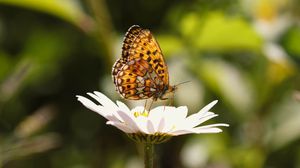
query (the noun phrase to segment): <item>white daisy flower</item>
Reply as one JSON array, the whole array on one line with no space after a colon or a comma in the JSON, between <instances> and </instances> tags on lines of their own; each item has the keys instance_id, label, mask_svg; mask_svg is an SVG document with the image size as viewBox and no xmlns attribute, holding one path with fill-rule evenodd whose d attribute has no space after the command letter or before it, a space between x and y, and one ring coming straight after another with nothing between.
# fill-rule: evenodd
<instances>
[{"instance_id":1,"label":"white daisy flower","mask_svg":"<svg viewBox=\"0 0 300 168\"><path fill-rule=\"evenodd\" d=\"M107 119L107 124L112 125L124 132L135 141L149 143L159 143L164 142L174 136L189 134L214 133L218 133L223 131L217 126L224 126L228 127L230 125L221 123L202 126L198 126L208 120L217 116L215 113L208 111L218 102L216 100L207 105L198 112L187 117L188 111L186 106L175 107L171 106L160 106L148 111L141 106L136 107L130 110L125 104L119 101L115 103L103 94L96 91L93 93L86 93L98 102L96 103L85 97L81 96L76 96L81 103L89 109L96 112Z\"/></svg>"}]
</instances>

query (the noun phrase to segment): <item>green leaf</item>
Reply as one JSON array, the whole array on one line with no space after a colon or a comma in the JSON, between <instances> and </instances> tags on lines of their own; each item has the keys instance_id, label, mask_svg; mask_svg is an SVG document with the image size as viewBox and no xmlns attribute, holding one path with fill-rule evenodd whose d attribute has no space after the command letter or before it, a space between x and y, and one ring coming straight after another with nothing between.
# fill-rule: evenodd
<instances>
[{"instance_id":1,"label":"green leaf","mask_svg":"<svg viewBox=\"0 0 300 168\"><path fill-rule=\"evenodd\" d=\"M14 63L13 65L13 61L10 56L0 50L0 68L1 66L0 71L0 81L3 81L4 78L6 78L6 76L13 67Z\"/></svg>"},{"instance_id":2,"label":"green leaf","mask_svg":"<svg viewBox=\"0 0 300 168\"><path fill-rule=\"evenodd\" d=\"M167 56L169 56L179 52L183 47L183 45L181 41L177 38L175 36L169 35L160 35L162 36L158 36L157 40L160 45L164 55Z\"/></svg>"},{"instance_id":3,"label":"green leaf","mask_svg":"<svg viewBox=\"0 0 300 168\"><path fill-rule=\"evenodd\" d=\"M81 7L77 1L69 0L0 0L0 5L2 4L16 6L25 8L38 11L52 15L58 17L75 25L85 30L89 29L91 25L91 20L89 16L84 13Z\"/></svg>"},{"instance_id":4,"label":"green leaf","mask_svg":"<svg viewBox=\"0 0 300 168\"><path fill-rule=\"evenodd\" d=\"M193 45L202 51L227 51L247 50L259 52L262 44L262 40L254 30L251 25L247 23L247 21L242 18L238 17L227 17L223 14L218 12L213 12L202 18L195 14L190 14L185 17L181 22L182 32L183 35L188 35L187 39L190 39L192 45Z\"/></svg>"},{"instance_id":5,"label":"green leaf","mask_svg":"<svg viewBox=\"0 0 300 168\"><path fill-rule=\"evenodd\" d=\"M297 57L299 60L300 56L300 46L299 48L300 40L300 28L298 27L294 27L296 28L292 28L287 34L285 38L284 36L283 42L284 42L283 46L286 48L287 52L291 54L293 56Z\"/></svg>"}]
</instances>

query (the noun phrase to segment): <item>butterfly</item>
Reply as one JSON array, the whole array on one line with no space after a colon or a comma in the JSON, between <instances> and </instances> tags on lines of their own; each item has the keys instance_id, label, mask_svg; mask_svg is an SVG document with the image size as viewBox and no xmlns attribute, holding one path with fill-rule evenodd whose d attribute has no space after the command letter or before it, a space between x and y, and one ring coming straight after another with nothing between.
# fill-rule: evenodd
<instances>
[{"instance_id":1,"label":"butterfly","mask_svg":"<svg viewBox=\"0 0 300 168\"><path fill-rule=\"evenodd\" d=\"M174 92L176 86L169 86L169 78L168 69L161 50L159 45L151 33L148 29L144 29L137 25L132 25L128 30L123 41L122 52L122 56L117 60L113 66L112 71L112 75L113 81L116 87L116 91L125 99L138 100L151 98L156 101L158 99L165 100L165 94L170 92Z\"/></svg>"}]
</instances>

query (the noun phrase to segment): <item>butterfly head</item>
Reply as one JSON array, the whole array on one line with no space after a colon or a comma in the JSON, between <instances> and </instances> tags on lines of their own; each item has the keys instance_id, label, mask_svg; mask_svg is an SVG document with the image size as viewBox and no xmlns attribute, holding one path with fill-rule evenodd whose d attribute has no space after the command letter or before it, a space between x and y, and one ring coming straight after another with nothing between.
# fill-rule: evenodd
<instances>
[{"instance_id":1,"label":"butterfly head","mask_svg":"<svg viewBox=\"0 0 300 168\"><path fill-rule=\"evenodd\" d=\"M167 92L168 93L174 93L175 91L175 89L176 91L178 87L176 86L178 85L172 85L174 86L169 86Z\"/></svg>"},{"instance_id":2,"label":"butterfly head","mask_svg":"<svg viewBox=\"0 0 300 168\"><path fill-rule=\"evenodd\" d=\"M164 100L169 99L164 97L164 96L169 93L171 93L175 94L175 92L178 88L179 85L190 82L191 81L184 81L186 82L182 82L178 84L172 86L170 85L165 85L162 92L158 92L159 95L154 96L155 101L157 98L158 98L162 100Z\"/></svg>"},{"instance_id":3,"label":"butterfly head","mask_svg":"<svg viewBox=\"0 0 300 168\"><path fill-rule=\"evenodd\" d=\"M158 97L160 100L165 100L169 98L163 97L167 94L170 93L174 93L176 89L176 88L175 84L174 86L166 85L166 87L165 85L162 91L163 92L157 92L157 95L153 97L155 101L156 100L157 100Z\"/></svg>"}]
</instances>

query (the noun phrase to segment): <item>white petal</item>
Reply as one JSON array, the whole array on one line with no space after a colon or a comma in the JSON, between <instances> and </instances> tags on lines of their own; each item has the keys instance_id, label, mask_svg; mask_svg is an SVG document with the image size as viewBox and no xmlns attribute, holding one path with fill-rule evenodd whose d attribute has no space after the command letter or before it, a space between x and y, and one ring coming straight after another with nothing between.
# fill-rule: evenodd
<instances>
[{"instance_id":1,"label":"white petal","mask_svg":"<svg viewBox=\"0 0 300 168\"><path fill-rule=\"evenodd\" d=\"M168 113L172 115L168 117L172 118L173 122L173 123L177 123L182 122L186 118L188 110L186 106L181 106L177 108L175 108L172 112Z\"/></svg>"},{"instance_id":2,"label":"white petal","mask_svg":"<svg viewBox=\"0 0 300 168\"><path fill-rule=\"evenodd\" d=\"M112 108L113 112L114 111L118 109L118 106L106 96L103 94L97 91L94 91L94 93L96 96L97 97L93 96L93 98L94 98L101 104L103 105L101 106L104 106ZM94 94L88 94L91 96Z\"/></svg>"},{"instance_id":3,"label":"white petal","mask_svg":"<svg viewBox=\"0 0 300 168\"><path fill-rule=\"evenodd\" d=\"M188 109L187 106L179 106L181 107L177 107L177 111L181 112L180 113L180 118L186 118L188 113Z\"/></svg>"},{"instance_id":4,"label":"white petal","mask_svg":"<svg viewBox=\"0 0 300 168\"><path fill-rule=\"evenodd\" d=\"M135 121L138 127L140 132L142 132L146 134L150 134L150 131L149 133L147 125L148 119L148 118L144 116L137 116L139 117L135 118Z\"/></svg>"},{"instance_id":5,"label":"white petal","mask_svg":"<svg viewBox=\"0 0 300 168\"><path fill-rule=\"evenodd\" d=\"M158 124L157 129L156 128L157 132L163 132L163 130L165 127L165 120L163 117Z\"/></svg>"},{"instance_id":6,"label":"white petal","mask_svg":"<svg viewBox=\"0 0 300 168\"><path fill-rule=\"evenodd\" d=\"M154 127L154 129L158 131L159 129L160 131L163 129L158 127L160 126L164 126L164 124L162 125L160 124L163 118L164 114L162 113L163 109L163 107L159 106L161 107L157 107L153 109L149 112L148 119L151 120L152 123ZM163 122L165 122L164 120Z\"/></svg>"},{"instance_id":7,"label":"white petal","mask_svg":"<svg viewBox=\"0 0 300 168\"><path fill-rule=\"evenodd\" d=\"M170 132L170 134L176 136L180 135L189 134L196 133L194 131L188 130L178 130Z\"/></svg>"},{"instance_id":8,"label":"white petal","mask_svg":"<svg viewBox=\"0 0 300 168\"><path fill-rule=\"evenodd\" d=\"M173 114L176 110L176 107L170 106L161 106L162 109L159 109L163 111L160 111L165 113L163 114L170 116L168 115L172 115L172 112Z\"/></svg>"},{"instance_id":9,"label":"white petal","mask_svg":"<svg viewBox=\"0 0 300 168\"><path fill-rule=\"evenodd\" d=\"M133 117L129 114L125 112L121 111L118 111L118 113L119 115L126 125L128 125L128 127L130 127L134 132L138 132L139 130L139 128L136 122L134 117Z\"/></svg>"},{"instance_id":10,"label":"white petal","mask_svg":"<svg viewBox=\"0 0 300 168\"><path fill-rule=\"evenodd\" d=\"M135 132L124 124L119 122L108 121L107 123L106 121L106 124L115 126L116 127L122 131L126 133L133 133Z\"/></svg>"},{"instance_id":11,"label":"white petal","mask_svg":"<svg viewBox=\"0 0 300 168\"><path fill-rule=\"evenodd\" d=\"M182 106L177 108L169 106L160 106L151 110L148 117L151 121L155 130L158 132L162 132L167 133L173 129L175 125L179 123L183 123L184 118L185 119L188 110L186 106Z\"/></svg>"},{"instance_id":12,"label":"white petal","mask_svg":"<svg viewBox=\"0 0 300 168\"><path fill-rule=\"evenodd\" d=\"M140 131L144 133L149 134L147 127L147 124L148 118L142 115L135 117L135 113L137 112L139 113L143 113L145 110L146 109L142 106L138 106L136 107L131 110L130 116L135 122L139 130Z\"/></svg>"},{"instance_id":13,"label":"white petal","mask_svg":"<svg viewBox=\"0 0 300 168\"><path fill-rule=\"evenodd\" d=\"M197 121L200 123L196 125L198 125L205 122L206 121L210 119L218 116L217 114L212 114L205 116L201 118Z\"/></svg>"},{"instance_id":14,"label":"white petal","mask_svg":"<svg viewBox=\"0 0 300 168\"><path fill-rule=\"evenodd\" d=\"M206 112L202 117L213 115L216 113L212 112L208 111L210 112Z\"/></svg>"},{"instance_id":15,"label":"white petal","mask_svg":"<svg viewBox=\"0 0 300 168\"><path fill-rule=\"evenodd\" d=\"M160 113L164 111L166 106L157 106L159 107L155 107L155 108L151 110L151 113L154 113L152 114L151 115L159 113L157 114L162 114ZM150 114L149 115L150 117Z\"/></svg>"},{"instance_id":16,"label":"white petal","mask_svg":"<svg viewBox=\"0 0 300 168\"><path fill-rule=\"evenodd\" d=\"M93 92L96 94L90 93L86 93L89 95L99 102L105 109L105 111L108 113L112 113L110 114L117 118L117 120L123 121L122 120L118 113L117 112L119 109L119 107L107 97L103 94L99 92L95 91Z\"/></svg>"},{"instance_id":17,"label":"white petal","mask_svg":"<svg viewBox=\"0 0 300 168\"><path fill-rule=\"evenodd\" d=\"M218 101L219 100L214 100L214 101L210 103L201 109L198 113L205 112L209 111Z\"/></svg>"},{"instance_id":18,"label":"white petal","mask_svg":"<svg viewBox=\"0 0 300 168\"><path fill-rule=\"evenodd\" d=\"M164 133L168 133L172 131L175 127L175 125L173 124L170 123L172 122L167 122L165 118L164 119L164 126L161 132Z\"/></svg>"},{"instance_id":19,"label":"white petal","mask_svg":"<svg viewBox=\"0 0 300 168\"><path fill-rule=\"evenodd\" d=\"M176 125L176 129L177 127L181 128L185 128L186 126L186 122L185 122L188 111L187 107L186 106L182 106L175 109L177 110L172 114L172 117L174 125Z\"/></svg>"},{"instance_id":20,"label":"white petal","mask_svg":"<svg viewBox=\"0 0 300 168\"><path fill-rule=\"evenodd\" d=\"M147 130L149 134L155 134L153 133L157 132L154 128L154 127L151 121L149 119L147 122Z\"/></svg>"},{"instance_id":21,"label":"white petal","mask_svg":"<svg viewBox=\"0 0 300 168\"><path fill-rule=\"evenodd\" d=\"M121 111L128 112L129 114L130 110L124 103L120 101L116 101L116 102L118 106Z\"/></svg>"},{"instance_id":22,"label":"white petal","mask_svg":"<svg viewBox=\"0 0 300 168\"><path fill-rule=\"evenodd\" d=\"M172 122L174 120L174 116L176 116L176 119L178 114L174 114L177 113L176 108L171 106L162 106L162 108L157 108L162 111L159 112L163 117L164 118L167 120L170 120Z\"/></svg>"},{"instance_id":23,"label":"white petal","mask_svg":"<svg viewBox=\"0 0 300 168\"><path fill-rule=\"evenodd\" d=\"M219 115L212 113L208 113L206 114L200 118L190 118L186 120L185 121L185 125L186 127L184 128L192 128L208 120L217 116Z\"/></svg>"},{"instance_id":24,"label":"white petal","mask_svg":"<svg viewBox=\"0 0 300 168\"><path fill-rule=\"evenodd\" d=\"M176 114L175 113L176 113L176 109L175 107L165 106L164 105L164 109L162 113L165 123L164 123L165 125L162 131L162 132L167 133L171 131L174 127L176 125L177 119L178 119ZM175 114L176 117L174 117L174 113Z\"/></svg>"},{"instance_id":25,"label":"white petal","mask_svg":"<svg viewBox=\"0 0 300 168\"><path fill-rule=\"evenodd\" d=\"M178 130L171 132L170 133L175 136L187 134L192 134L197 133L195 134L206 133L217 133L222 132L222 130L218 128L209 128L205 129L199 129L183 130Z\"/></svg>"},{"instance_id":26,"label":"white petal","mask_svg":"<svg viewBox=\"0 0 300 168\"><path fill-rule=\"evenodd\" d=\"M102 115L101 112L102 114L102 110L97 107L99 106L95 104L95 103L88 99L82 96L77 95L77 97L76 95L78 101L80 101L83 105L89 109L98 113Z\"/></svg>"},{"instance_id":27,"label":"white petal","mask_svg":"<svg viewBox=\"0 0 300 168\"><path fill-rule=\"evenodd\" d=\"M193 130L199 134L202 133L218 133L223 131L219 128L208 128L202 129L196 128Z\"/></svg>"},{"instance_id":28,"label":"white petal","mask_svg":"<svg viewBox=\"0 0 300 168\"><path fill-rule=\"evenodd\" d=\"M222 126L227 127L229 127L229 124L221 123L216 123L218 124L213 124L202 126L196 127L193 129L204 129L209 128Z\"/></svg>"},{"instance_id":29,"label":"white petal","mask_svg":"<svg viewBox=\"0 0 300 168\"><path fill-rule=\"evenodd\" d=\"M108 120L113 121L123 122L123 121L119 115L115 113L117 112L115 111L109 111L112 109L108 108L108 109L104 107L100 106L98 107L103 109L101 110L105 113L108 113L105 118Z\"/></svg>"},{"instance_id":30,"label":"white petal","mask_svg":"<svg viewBox=\"0 0 300 168\"><path fill-rule=\"evenodd\" d=\"M158 119L163 117L161 116L163 116L161 112L163 111L163 107L161 106L157 107L153 108L155 109L150 110L148 117L149 119L153 120Z\"/></svg>"},{"instance_id":31,"label":"white petal","mask_svg":"<svg viewBox=\"0 0 300 168\"><path fill-rule=\"evenodd\" d=\"M207 105L198 112L189 116L188 118L187 116L187 120L195 120L196 118L200 118L208 112L218 101L216 100L212 102Z\"/></svg>"},{"instance_id":32,"label":"white petal","mask_svg":"<svg viewBox=\"0 0 300 168\"><path fill-rule=\"evenodd\" d=\"M112 115L109 111L104 109L102 106L98 105L95 104L95 103L88 99L82 96L76 96L78 100L79 101L86 107L91 110L98 113L99 114L109 120L115 120L116 118L112 116Z\"/></svg>"},{"instance_id":33,"label":"white petal","mask_svg":"<svg viewBox=\"0 0 300 168\"><path fill-rule=\"evenodd\" d=\"M122 120L116 111L118 110L118 106L103 94L99 92L95 91L93 92L96 94L90 93L86 93L89 95L99 102L105 109L107 113L111 113L111 115L115 116L118 120L122 121Z\"/></svg>"}]
</instances>

